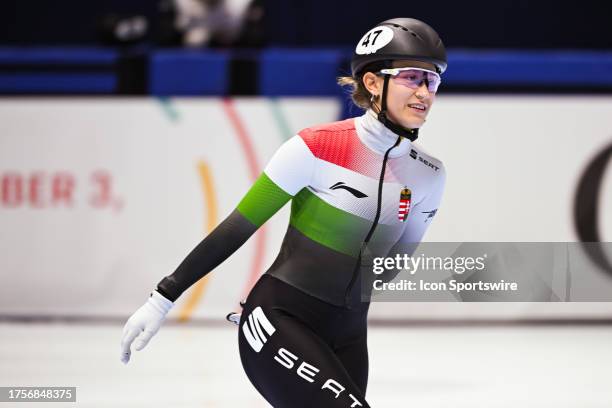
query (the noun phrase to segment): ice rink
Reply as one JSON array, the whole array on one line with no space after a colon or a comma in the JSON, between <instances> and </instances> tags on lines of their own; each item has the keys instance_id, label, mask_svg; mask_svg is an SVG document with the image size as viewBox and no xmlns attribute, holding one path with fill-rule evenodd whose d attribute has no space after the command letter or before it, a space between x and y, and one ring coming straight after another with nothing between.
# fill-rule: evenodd
<instances>
[{"instance_id":1,"label":"ice rink","mask_svg":"<svg viewBox=\"0 0 612 408\"><path fill-rule=\"evenodd\" d=\"M466 408L484 407L585 408L608 408L612 406L612 327L603 325L559 325L459 326L423 325L396 327L374 324L369 333L370 361L370 378L367 400L373 407ZM257 408L269 406L256 392L243 373L237 350L237 328L229 324L197 325L166 324L143 352L133 352L131 363L125 366L118 360L122 323L16 323L0 322L0 386L77 386L77 403L57 403L52 406L99 408L162 408L244 407ZM39 403L0 403L0 407L39 407Z\"/></svg>"}]
</instances>

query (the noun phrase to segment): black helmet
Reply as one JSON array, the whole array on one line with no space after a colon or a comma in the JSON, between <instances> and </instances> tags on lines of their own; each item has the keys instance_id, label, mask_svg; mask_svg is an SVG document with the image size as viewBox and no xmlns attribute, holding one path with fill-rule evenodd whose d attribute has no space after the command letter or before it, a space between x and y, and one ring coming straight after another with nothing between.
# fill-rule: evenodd
<instances>
[{"instance_id":1,"label":"black helmet","mask_svg":"<svg viewBox=\"0 0 612 408\"><path fill-rule=\"evenodd\" d=\"M354 51L351 62L352 74L355 78L366 65L376 62L384 62L403 59L409 59L427 62L434 64L438 73L442 73L446 70L447 64L445 47L435 30L425 23L419 20L410 18L395 18L382 22L370 30L361 38Z\"/></svg>"}]
</instances>

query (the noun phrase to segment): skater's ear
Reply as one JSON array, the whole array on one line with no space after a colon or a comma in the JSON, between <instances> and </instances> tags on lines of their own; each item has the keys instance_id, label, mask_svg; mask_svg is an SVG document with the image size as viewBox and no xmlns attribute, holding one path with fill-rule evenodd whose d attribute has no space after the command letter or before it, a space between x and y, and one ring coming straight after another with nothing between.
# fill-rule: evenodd
<instances>
[{"instance_id":1,"label":"skater's ear","mask_svg":"<svg viewBox=\"0 0 612 408\"><path fill-rule=\"evenodd\" d=\"M382 92L383 82L383 78L377 75L372 72L366 72L362 78L362 82L365 88L374 98L378 98Z\"/></svg>"}]
</instances>

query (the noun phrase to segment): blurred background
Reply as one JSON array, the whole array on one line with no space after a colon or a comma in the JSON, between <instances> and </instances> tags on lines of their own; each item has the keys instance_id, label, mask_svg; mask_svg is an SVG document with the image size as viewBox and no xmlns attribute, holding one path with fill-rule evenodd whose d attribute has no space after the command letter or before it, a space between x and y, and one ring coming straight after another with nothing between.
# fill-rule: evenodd
<instances>
[{"instance_id":1,"label":"blurred background","mask_svg":"<svg viewBox=\"0 0 612 408\"><path fill-rule=\"evenodd\" d=\"M104 0L77 1L5 0L0 8L0 274L5 284L0 285L0 386L77 386L77 402L66 406L101 407L266 407L241 370L234 327L223 321L275 258L288 221L288 207L280 211L232 257L178 299L163 329L143 352L135 352L128 367L119 362L120 329L162 277L172 272L187 253L234 208L276 149L301 128L362 114L334 79L348 73L353 46L377 22L397 16L419 18L435 28L447 46L449 66L418 144L444 162L449 176L442 206L424 240L435 242L567 242L579 248L586 242L609 243L583 248L599 290L612 294L612 34L609 3L598 1L489 1L437 2L278 0ZM611 374L612 302L594 301L558 303L398 302L375 303L371 308L369 404L378 407L612 407Z\"/></svg>"}]
</instances>

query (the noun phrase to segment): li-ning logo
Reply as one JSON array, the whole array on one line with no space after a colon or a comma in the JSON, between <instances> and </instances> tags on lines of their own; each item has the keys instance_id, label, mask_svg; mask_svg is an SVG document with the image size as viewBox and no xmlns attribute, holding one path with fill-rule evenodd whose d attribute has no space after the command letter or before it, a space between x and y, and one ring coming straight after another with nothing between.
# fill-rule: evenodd
<instances>
[{"instance_id":1,"label":"li-ning logo","mask_svg":"<svg viewBox=\"0 0 612 408\"><path fill-rule=\"evenodd\" d=\"M422 163L431 168L435 171L439 171L439 167L418 155L417 151L413 149L411 149L410 153L410 157Z\"/></svg>"},{"instance_id":2,"label":"li-ning logo","mask_svg":"<svg viewBox=\"0 0 612 408\"><path fill-rule=\"evenodd\" d=\"M363 198L368 196L360 191L348 186L343 182L338 182L333 185L329 187L329 188L333 190L336 189L343 189L349 192L353 195L358 198Z\"/></svg>"},{"instance_id":3,"label":"li-ning logo","mask_svg":"<svg viewBox=\"0 0 612 408\"><path fill-rule=\"evenodd\" d=\"M267 341L266 335L270 337L276 330L265 315L261 307L256 307L245 321L242 327L243 334L248 342L255 352L259 353ZM266 334L263 334L265 330Z\"/></svg>"}]
</instances>

